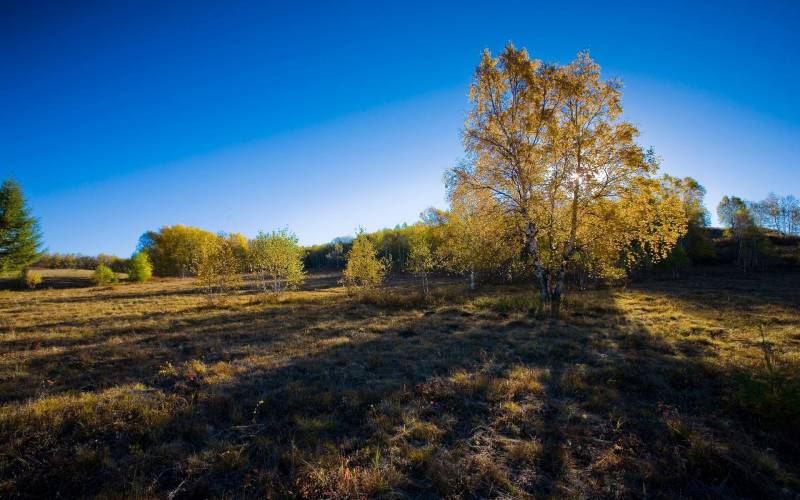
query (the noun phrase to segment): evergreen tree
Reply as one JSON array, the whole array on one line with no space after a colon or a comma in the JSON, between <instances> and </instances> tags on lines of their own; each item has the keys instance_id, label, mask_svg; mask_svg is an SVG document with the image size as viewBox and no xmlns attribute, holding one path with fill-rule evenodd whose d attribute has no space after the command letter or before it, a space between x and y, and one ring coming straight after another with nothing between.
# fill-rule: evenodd
<instances>
[{"instance_id":1,"label":"evergreen tree","mask_svg":"<svg viewBox=\"0 0 800 500\"><path fill-rule=\"evenodd\" d=\"M41 233L37 219L32 217L24 199L20 186L12 180L8 178L0 188L0 272L9 272L21 270L37 261L40 257L41 241Z\"/></svg>"}]
</instances>

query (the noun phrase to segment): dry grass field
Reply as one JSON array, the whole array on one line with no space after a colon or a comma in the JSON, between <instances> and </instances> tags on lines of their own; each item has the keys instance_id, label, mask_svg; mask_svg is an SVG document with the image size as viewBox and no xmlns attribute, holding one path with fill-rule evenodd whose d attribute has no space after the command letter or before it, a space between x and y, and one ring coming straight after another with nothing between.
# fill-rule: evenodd
<instances>
[{"instance_id":1,"label":"dry grass field","mask_svg":"<svg viewBox=\"0 0 800 500\"><path fill-rule=\"evenodd\" d=\"M530 315L530 293L521 287L490 287L471 293L456 284L439 285L433 299L424 303L408 283L366 298L349 297L332 276L313 276L306 290L288 293L278 300L249 292L213 301L196 292L191 280L173 279L108 287L79 287L86 277L47 277L55 288L32 291L0 290L0 496L7 497L351 497L731 497L798 498L800 490L800 274L710 275L676 281L653 282L622 289L576 292L569 296L562 319L548 320Z\"/></svg>"}]
</instances>

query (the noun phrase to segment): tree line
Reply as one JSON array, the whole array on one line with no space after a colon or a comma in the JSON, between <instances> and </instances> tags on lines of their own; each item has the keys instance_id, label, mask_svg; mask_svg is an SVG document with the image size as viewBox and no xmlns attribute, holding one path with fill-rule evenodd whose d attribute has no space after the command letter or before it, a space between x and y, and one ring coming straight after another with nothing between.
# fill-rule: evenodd
<instances>
[{"instance_id":1,"label":"tree line","mask_svg":"<svg viewBox=\"0 0 800 500\"><path fill-rule=\"evenodd\" d=\"M238 288L243 273L252 273L261 289L277 292L300 285L307 269L341 268L343 284L356 288L373 286L391 272L405 271L416 275L427 294L430 273L455 273L467 276L471 287L481 281L523 281L531 283L541 308L557 316L566 285L637 278L654 272L677 276L692 264L735 263L742 271L798 262L795 237L800 229L800 209L796 197L771 195L759 202L749 202L734 196L724 196L716 211L725 231L709 229L709 215L703 203L706 190L694 179L658 175L659 161L654 151L637 144L638 129L622 117L622 85L616 80L602 80L599 66L584 52L566 65L544 63L510 44L496 57L486 50L474 72L469 94L470 108L462 133L465 157L445 174L449 208L425 210L417 223L335 240L328 244L301 248L295 235L285 228L250 239L239 233L214 233L187 225L166 226L142 235L134 258L148 263L157 276L195 276L202 288L213 294ZM94 262L80 256L38 255L41 235L22 198L17 185L5 183L0 198L3 207L1 270L22 269L38 261L43 265L131 266L124 260L99 255Z\"/></svg>"},{"instance_id":2,"label":"tree line","mask_svg":"<svg viewBox=\"0 0 800 500\"><path fill-rule=\"evenodd\" d=\"M77 269L92 270L101 265L108 267L114 271L120 273L126 273L130 263L130 259L102 253L95 256L90 256L81 254L63 253L42 253L38 260L33 265L33 267L52 269Z\"/></svg>"},{"instance_id":3,"label":"tree line","mask_svg":"<svg viewBox=\"0 0 800 500\"><path fill-rule=\"evenodd\" d=\"M792 254L792 249L797 245L800 234L800 205L795 197L790 195L779 197L772 192L764 200L756 202L747 201L735 196L724 196L717 207L718 219L725 228L725 234L733 244L728 246L725 251L729 259L734 255L736 266L744 271L769 267L782 264L800 264L800 256Z\"/></svg>"},{"instance_id":4,"label":"tree line","mask_svg":"<svg viewBox=\"0 0 800 500\"><path fill-rule=\"evenodd\" d=\"M276 230L269 233L261 232L251 240L239 233L215 233L191 226L176 225L163 227L157 231L150 231L141 236L136 253L147 255L157 276L196 276L200 286L210 293L223 292L239 287L242 273L253 273L261 289L278 293L285 289L297 287L303 281L305 274L303 262L304 250L298 243L297 237L287 229Z\"/></svg>"}]
</instances>

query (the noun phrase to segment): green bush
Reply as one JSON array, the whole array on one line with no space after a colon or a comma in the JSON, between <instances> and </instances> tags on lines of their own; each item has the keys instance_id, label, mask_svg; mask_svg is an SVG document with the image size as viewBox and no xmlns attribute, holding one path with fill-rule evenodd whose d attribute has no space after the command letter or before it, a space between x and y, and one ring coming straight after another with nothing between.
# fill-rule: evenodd
<instances>
[{"instance_id":1,"label":"green bush","mask_svg":"<svg viewBox=\"0 0 800 500\"><path fill-rule=\"evenodd\" d=\"M362 230L353 242L352 248L348 256L346 267L342 274L342 283L349 289L360 289L364 290L378 286L384 281L389 265L384 261L378 258L377 253L372 243L367 236Z\"/></svg>"},{"instance_id":2,"label":"green bush","mask_svg":"<svg viewBox=\"0 0 800 500\"><path fill-rule=\"evenodd\" d=\"M92 279L93 283L98 286L111 284L119 282L118 281L117 275L107 266L101 264L97 266L93 274Z\"/></svg>"},{"instance_id":3,"label":"green bush","mask_svg":"<svg viewBox=\"0 0 800 500\"><path fill-rule=\"evenodd\" d=\"M130 281L142 283L149 281L152 275L152 265L147 254L143 252L139 252L131 258L128 268L128 276Z\"/></svg>"},{"instance_id":4,"label":"green bush","mask_svg":"<svg viewBox=\"0 0 800 500\"><path fill-rule=\"evenodd\" d=\"M35 288L42 283L42 275L29 269L24 269L20 274L20 278L22 285L27 288L31 289Z\"/></svg>"},{"instance_id":5,"label":"green bush","mask_svg":"<svg viewBox=\"0 0 800 500\"><path fill-rule=\"evenodd\" d=\"M303 258L303 249L299 246L295 235L284 229L267 234L260 232L256 238L249 243L249 265L251 270L255 272L263 290L265 291L270 288L277 294L284 289L298 288L303 283L305 276Z\"/></svg>"}]
</instances>

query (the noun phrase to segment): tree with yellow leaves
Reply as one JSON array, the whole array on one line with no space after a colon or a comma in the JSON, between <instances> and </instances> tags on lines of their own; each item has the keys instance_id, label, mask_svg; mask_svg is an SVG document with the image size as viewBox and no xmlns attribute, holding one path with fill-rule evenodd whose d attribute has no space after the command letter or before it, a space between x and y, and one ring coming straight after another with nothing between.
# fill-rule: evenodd
<instances>
[{"instance_id":1,"label":"tree with yellow leaves","mask_svg":"<svg viewBox=\"0 0 800 500\"><path fill-rule=\"evenodd\" d=\"M342 275L342 282L348 290L367 290L380 285L383 281L389 268L388 263L379 259L375 247L362 228L353 242L352 247L347 257L347 263Z\"/></svg>"},{"instance_id":2,"label":"tree with yellow leaves","mask_svg":"<svg viewBox=\"0 0 800 500\"><path fill-rule=\"evenodd\" d=\"M233 292L241 286L242 281L240 271L240 265L237 258L234 243L229 239L217 235L208 245L204 245L194 258L193 265L195 271L197 284L210 298L215 294L224 294Z\"/></svg>"},{"instance_id":3,"label":"tree with yellow leaves","mask_svg":"<svg viewBox=\"0 0 800 500\"><path fill-rule=\"evenodd\" d=\"M430 228L422 224L411 226L408 237L409 251L406 266L407 270L420 279L424 295L427 297L430 291L429 282L429 274L433 271L436 266L436 255L433 248Z\"/></svg>"},{"instance_id":4,"label":"tree with yellow leaves","mask_svg":"<svg viewBox=\"0 0 800 500\"><path fill-rule=\"evenodd\" d=\"M545 64L509 44L497 58L485 51L475 73L470 90L471 109L462 135L467 157L448 177L450 191L458 197L468 193L485 193L484 198L501 209L525 244L525 251L536 279L542 306L549 305L551 314L558 315L568 267L578 253L587 254L599 273L615 275L625 265L620 256L634 242L644 245L657 257L663 257L683 232L686 220L682 210L672 210L670 198L653 177L658 168L655 157L636 143L637 128L621 119L621 83L601 80L599 66L585 53L578 54L576 60L564 66Z\"/></svg>"},{"instance_id":5,"label":"tree with yellow leaves","mask_svg":"<svg viewBox=\"0 0 800 500\"><path fill-rule=\"evenodd\" d=\"M299 246L297 237L287 229L281 229L268 234L261 232L249 243L250 268L256 275L262 289L266 291L270 288L277 295L287 289L296 289L303 283L305 276L303 261L303 249Z\"/></svg>"},{"instance_id":6,"label":"tree with yellow leaves","mask_svg":"<svg viewBox=\"0 0 800 500\"><path fill-rule=\"evenodd\" d=\"M445 269L468 276L469 289L474 290L478 281L484 278L489 278L496 281L508 278L519 264L522 245L501 209L486 192L450 192L451 210L440 214L441 222L436 228L441 241L437 247L437 256Z\"/></svg>"}]
</instances>

